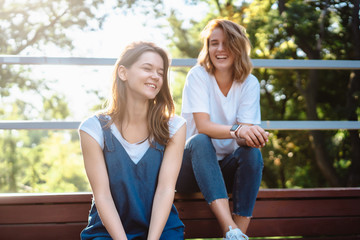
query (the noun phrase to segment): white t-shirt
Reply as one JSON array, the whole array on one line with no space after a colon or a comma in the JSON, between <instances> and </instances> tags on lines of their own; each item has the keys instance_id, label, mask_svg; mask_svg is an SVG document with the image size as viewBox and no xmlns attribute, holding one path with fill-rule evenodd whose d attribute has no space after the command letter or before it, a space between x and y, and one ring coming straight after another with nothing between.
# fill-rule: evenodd
<instances>
[{"instance_id":1,"label":"white t-shirt","mask_svg":"<svg viewBox=\"0 0 360 240\"><path fill-rule=\"evenodd\" d=\"M150 146L149 141L140 141L140 143L130 143L126 141L118 130L114 123L110 127L112 133L125 149L132 161L136 164L139 162ZM102 149L104 149L104 138L103 133L99 119L95 116L92 116L83 121L80 125L79 129L87 133L96 140ZM185 122L185 119L179 116L175 116L170 119L169 123L170 139ZM107 116L109 119L111 117Z\"/></svg>"},{"instance_id":2,"label":"white t-shirt","mask_svg":"<svg viewBox=\"0 0 360 240\"><path fill-rule=\"evenodd\" d=\"M250 74L243 83L234 81L226 97L224 96L219 87L214 76L210 74L201 66L197 65L192 68L188 73L183 91L182 102L182 116L187 120L187 139L198 132L193 117L193 113L199 112L208 113L212 122L225 125L232 125L238 122L242 123L257 124L261 124L260 99L260 86L256 77ZM234 151L238 146L235 139L211 139L216 151L218 160L222 160L227 155Z\"/></svg>"}]
</instances>

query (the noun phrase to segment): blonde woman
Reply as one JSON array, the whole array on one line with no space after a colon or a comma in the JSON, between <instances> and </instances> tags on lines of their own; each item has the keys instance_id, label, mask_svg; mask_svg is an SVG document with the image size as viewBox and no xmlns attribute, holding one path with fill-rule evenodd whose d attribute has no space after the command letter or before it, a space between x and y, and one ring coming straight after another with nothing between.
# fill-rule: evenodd
<instances>
[{"instance_id":1,"label":"blonde woman","mask_svg":"<svg viewBox=\"0 0 360 240\"><path fill-rule=\"evenodd\" d=\"M260 89L258 79L251 74L252 66L249 56L250 44L243 27L231 21L218 19L209 22L202 32L202 36L204 43L198 58L198 65L192 68L187 76L183 92L182 116L187 120L187 140L184 153L183 162L176 188L178 192L191 192L200 190L217 218L225 239L248 239L246 233L253 210L262 177L263 161L259 148L264 146L268 139L268 133L255 124L260 124ZM233 212L231 213L228 200L228 192L232 192L233 202Z\"/></svg>"},{"instance_id":2,"label":"blonde woman","mask_svg":"<svg viewBox=\"0 0 360 240\"><path fill-rule=\"evenodd\" d=\"M154 240L163 239L184 239L183 232L184 227L173 204L176 180L180 169L185 139L186 128L184 118L174 115L174 106L170 93L167 78L169 62L166 52L152 43L138 42L127 46L115 65L113 77L112 94L108 108L101 113L87 119L82 123L79 130L82 150L86 172L93 192L94 200L90 211L88 225L81 233L81 239L150 239Z\"/></svg>"}]
</instances>

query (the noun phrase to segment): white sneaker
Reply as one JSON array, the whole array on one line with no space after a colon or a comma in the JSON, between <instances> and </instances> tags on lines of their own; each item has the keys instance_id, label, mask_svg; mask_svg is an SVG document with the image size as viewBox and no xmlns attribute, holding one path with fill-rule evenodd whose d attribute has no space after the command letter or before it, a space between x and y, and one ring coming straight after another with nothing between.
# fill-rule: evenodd
<instances>
[{"instance_id":1,"label":"white sneaker","mask_svg":"<svg viewBox=\"0 0 360 240\"><path fill-rule=\"evenodd\" d=\"M232 229L232 228L230 225L229 228L230 229L226 234L226 238L223 239L226 240L247 240L249 239L247 235L246 235L238 228Z\"/></svg>"}]
</instances>

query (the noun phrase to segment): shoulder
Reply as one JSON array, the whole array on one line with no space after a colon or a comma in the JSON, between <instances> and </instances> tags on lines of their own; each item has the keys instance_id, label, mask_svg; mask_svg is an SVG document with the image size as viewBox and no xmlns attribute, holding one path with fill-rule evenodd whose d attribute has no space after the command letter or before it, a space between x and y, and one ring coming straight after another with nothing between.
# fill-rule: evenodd
<instances>
[{"instance_id":1,"label":"shoulder","mask_svg":"<svg viewBox=\"0 0 360 240\"><path fill-rule=\"evenodd\" d=\"M82 121L79 127L79 130L84 130L86 128L90 128L90 129L98 126L99 125L100 127L100 123L99 120L96 115L92 115L94 116L91 116Z\"/></svg>"},{"instance_id":2,"label":"shoulder","mask_svg":"<svg viewBox=\"0 0 360 240\"><path fill-rule=\"evenodd\" d=\"M170 137L172 137L186 122L186 121L183 117L176 115L174 115L174 116L170 118L169 123L169 127Z\"/></svg>"},{"instance_id":3,"label":"shoulder","mask_svg":"<svg viewBox=\"0 0 360 240\"><path fill-rule=\"evenodd\" d=\"M99 117L100 115L94 114L96 115L91 116L87 118L82 122L81 123L78 130L80 130L84 131L88 133L97 133L102 132L102 128ZM102 118L108 121L109 119L110 121L110 116L106 115L102 115L101 114Z\"/></svg>"},{"instance_id":4,"label":"shoulder","mask_svg":"<svg viewBox=\"0 0 360 240\"><path fill-rule=\"evenodd\" d=\"M80 124L79 131L81 130L82 131L87 133L88 134L97 141L101 148L103 149L104 145L103 132L99 118L98 119L97 115L94 115L86 119ZM105 114L105 118L110 119L110 117L106 115Z\"/></svg>"},{"instance_id":5,"label":"shoulder","mask_svg":"<svg viewBox=\"0 0 360 240\"><path fill-rule=\"evenodd\" d=\"M243 89L247 89L260 88L260 84L258 80L253 74L249 74L249 75L245 80L244 82L240 83L241 82L236 82L238 86L239 87Z\"/></svg>"},{"instance_id":6,"label":"shoulder","mask_svg":"<svg viewBox=\"0 0 360 240\"><path fill-rule=\"evenodd\" d=\"M198 88L198 86L205 86L211 83L210 78L211 75L205 70L205 68L199 65L197 65L190 69L190 70L187 75L186 79L185 88L193 87Z\"/></svg>"},{"instance_id":7,"label":"shoulder","mask_svg":"<svg viewBox=\"0 0 360 240\"><path fill-rule=\"evenodd\" d=\"M188 77L193 76L204 77L208 77L210 75L205 69L205 68L199 65L195 65L197 66L192 67L188 73Z\"/></svg>"},{"instance_id":8,"label":"shoulder","mask_svg":"<svg viewBox=\"0 0 360 240\"><path fill-rule=\"evenodd\" d=\"M249 75L244 82L245 83L251 85L259 85L259 81L258 81L257 77L252 74L249 74Z\"/></svg>"}]
</instances>

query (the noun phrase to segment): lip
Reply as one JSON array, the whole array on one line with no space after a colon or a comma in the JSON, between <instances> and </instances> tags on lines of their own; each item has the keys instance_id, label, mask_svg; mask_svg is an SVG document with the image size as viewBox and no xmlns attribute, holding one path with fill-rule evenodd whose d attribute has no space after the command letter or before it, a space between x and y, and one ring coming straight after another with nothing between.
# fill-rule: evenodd
<instances>
[{"instance_id":1,"label":"lip","mask_svg":"<svg viewBox=\"0 0 360 240\"><path fill-rule=\"evenodd\" d=\"M221 60L225 60L229 57L226 55L216 55L216 57L215 55L216 59Z\"/></svg>"},{"instance_id":2,"label":"lip","mask_svg":"<svg viewBox=\"0 0 360 240\"><path fill-rule=\"evenodd\" d=\"M155 90L158 88L156 84L152 83L145 83L146 86Z\"/></svg>"}]
</instances>

